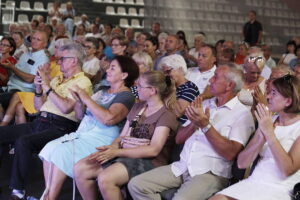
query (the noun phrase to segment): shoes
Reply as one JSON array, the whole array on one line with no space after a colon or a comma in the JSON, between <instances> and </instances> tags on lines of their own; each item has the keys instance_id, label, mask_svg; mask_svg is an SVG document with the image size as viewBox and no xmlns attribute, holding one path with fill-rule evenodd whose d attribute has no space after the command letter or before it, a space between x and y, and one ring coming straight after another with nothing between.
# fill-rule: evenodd
<instances>
[{"instance_id":1,"label":"shoes","mask_svg":"<svg viewBox=\"0 0 300 200\"><path fill-rule=\"evenodd\" d=\"M19 197L13 194L10 196L10 200L26 200L27 199L25 195L23 198L19 198Z\"/></svg>"}]
</instances>

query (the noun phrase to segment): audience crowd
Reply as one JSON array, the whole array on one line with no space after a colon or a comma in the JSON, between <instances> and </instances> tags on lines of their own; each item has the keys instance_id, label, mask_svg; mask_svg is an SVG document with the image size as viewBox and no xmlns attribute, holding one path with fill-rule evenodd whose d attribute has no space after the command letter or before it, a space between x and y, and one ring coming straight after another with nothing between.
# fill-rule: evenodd
<instances>
[{"instance_id":1,"label":"audience crowd","mask_svg":"<svg viewBox=\"0 0 300 200\"><path fill-rule=\"evenodd\" d=\"M38 154L43 164L45 187L41 200L58 200L65 178L72 177L83 199L90 200L102 198L107 200L124 199L173 199L177 200L208 199L270 199L291 200L294 185L300 181L300 38L290 38L278 63L272 56L272 46L261 43L264 36L262 24L256 20L256 11L248 12L249 21L241 28L245 40L238 44L221 38L216 44L207 44L205 33L200 30L194 37L194 45L189 49L184 31L179 30L176 35L162 31L159 22L153 23L150 32L138 32L132 28L123 29L109 24L102 24L100 17L91 22L84 13L79 22L73 22L76 14L71 2L67 3L65 11L60 8L60 4L57 0L48 14L48 24L42 17L27 24L10 23L8 35L1 38L0 46L0 155L6 154L4 146L10 146L9 153L14 154L9 186L12 190L11 200L27 199L30 195L25 190L32 169L30 165L33 154ZM245 169L252 172L241 175L243 180L237 183L233 168Z\"/></svg>"}]
</instances>

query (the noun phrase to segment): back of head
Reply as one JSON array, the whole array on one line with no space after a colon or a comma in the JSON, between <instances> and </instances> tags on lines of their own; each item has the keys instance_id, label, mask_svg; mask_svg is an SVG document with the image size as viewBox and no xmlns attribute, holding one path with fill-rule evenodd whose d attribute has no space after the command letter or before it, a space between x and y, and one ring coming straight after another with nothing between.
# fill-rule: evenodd
<instances>
[{"instance_id":1,"label":"back of head","mask_svg":"<svg viewBox=\"0 0 300 200\"><path fill-rule=\"evenodd\" d=\"M148 71L150 72L146 72L140 76L143 78L144 78L147 83L151 86L155 87L157 90L158 94L164 102L166 107L169 109L173 109L176 101L175 86L173 82L171 80L169 76L165 76L161 71Z\"/></svg>"},{"instance_id":2,"label":"back of head","mask_svg":"<svg viewBox=\"0 0 300 200\"><path fill-rule=\"evenodd\" d=\"M173 69L176 69L181 68L184 74L186 74L187 70L187 65L184 59L181 55L175 54L174 54L167 56L163 57L161 61L159 62L158 69L162 70L163 66L167 66Z\"/></svg>"},{"instance_id":3,"label":"back of head","mask_svg":"<svg viewBox=\"0 0 300 200\"><path fill-rule=\"evenodd\" d=\"M273 85L276 89L283 97L287 98L291 98L292 101L290 105L283 110L287 113L299 113L300 111L300 81L296 76L292 75L286 75L284 76L279 78L273 81Z\"/></svg>"}]
</instances>

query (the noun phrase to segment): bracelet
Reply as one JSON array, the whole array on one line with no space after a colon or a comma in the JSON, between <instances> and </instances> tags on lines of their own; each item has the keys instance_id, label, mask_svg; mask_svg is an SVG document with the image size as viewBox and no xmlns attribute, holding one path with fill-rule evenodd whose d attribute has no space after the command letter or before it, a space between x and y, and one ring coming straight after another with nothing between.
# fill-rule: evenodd
<instances>
[{"instance_id":1,"label":"bracelet","mask_svg":"<svg viewBox=\"0 0 300 200\"><path fill-rule=\"evenodd\" d=\"M48 96L52 90L52 88L51 88L46 92L46 96Z\"/></svg>"},{"instance_id":2,"label":"bracelet","mask_svg":"<svg viewBox=\"0 0 300 200\"><path fill-rule=\"evenodd\" d=\"M35 96L38 97L42 97L43 96L43 92L39 93L38 94L35 90Z\"/></svg>"}]
</instances>

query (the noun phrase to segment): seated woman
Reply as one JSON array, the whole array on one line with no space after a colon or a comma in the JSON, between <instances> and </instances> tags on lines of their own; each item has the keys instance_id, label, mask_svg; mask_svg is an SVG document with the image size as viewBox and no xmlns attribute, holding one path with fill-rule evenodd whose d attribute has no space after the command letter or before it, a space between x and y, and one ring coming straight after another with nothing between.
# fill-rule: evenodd
<instances>
[{"instance_id":1,"label":"seated woman","mask_svg":"<svg viewBox=\"0 0 300 200\"><path fill-rule=\"evenodd\" d=\"M254 101L252 95L256 87L258 86L264 94L265 88L265 79L260 75L262 70L263 69L265 64L265 60L262 54L258 53L253 53L247 57L243 66L244 68L244 72L245 82L244 86L240 92L238 93L238 97L241 102L246 105L250 107L253 105Z\"/></svg>"},{"instance_id":2,"label":"seated woman","mask_svg":"<svg viewBox=\"0 0 300 200\"><path fill-rule=\"evenodd\" d=\"M250 177L221 191L210 200L240 199L247 200L263 200L270 199L291 200L290 193L294 186L300 179L300 159L299 155L300 149L300 103L300 81L294 75L287 75L273 81L270 94L268 94L268 106L259 104L255 113L259 126L254 136L244 150L238 155L238 164L239 168L248 168L259 153L261 158ZM271 112L275 112L278 114L272 117Z\"/></svg>"},{"instance_id":3,"label":"seated woman","mask_svg":"<svg viewBox=\"0 0 300 200\"><path fill-rule=\"evenodd\" d=\"M48 143L42 150L39 155L43 161L45 182L47 188L44 193L45 199L57 199L63 183L67 176L73 177L73 165L83 158L97 151L96 147L107 145L111 144L114 139L119 136L119 129L124 123L127 115L134 103L134 97L128 88L132 85L139 74L137 65L131 58L123 56L116 56L107 71L107 80L110 84L110 88L104 88L96 93L91 97L78 87L73 93L74 98L78 99L75 111L78 117L83 118L77 131L64 136ZM83 109L86 105L87 110L84 116Z\"/></svg>"},{"instance_id":4,"label":"seated woman","mask_svg":"<svg viewBox=\"0 0 300 200\"><path fill-rule=\"evenodd\" d=\"M138 82L138 90L140 99L145 102L136 103L128 115L126 124L121 134L111 145L107 146L99 147L97 152L83 159L76 164L74 170L76 182L83 199L97 199L97 186L95 180L97 180L101 193L104 199L123 199L120 189L121 186L127 183L132 177L158 166L167 164L169 160L172 143L177 126L176 116L168 110L172 106L170 103L175 96L174 86L169 79L165 77L163 73L159 71L150 71L141 75Z\"/></svg>"},{"instance_id":5,"label":"seated woman","mask_svg":"<svg viewBox=\"0 0 300 200\"><path fill-rule=\"evenodd\" d=\"M6 111L2 121L1 120L0 126L4 126L8 125L15 117L15 123L18 124L25 123L26 121L26 112L30 114L34 114L38 112L37 111L34 107L34 93L32 92L18 92L13 95L13 96L10 101L9 105ZM51 65L47 64L43 66L40 66L45 68L48 73L51 79L61 74L60 70L60 66L58 64L58 58L60 57L60 53L59 49L61 46L73 43L71 40L63 38L62 38L55 41L55 52L53 62L52 60L50 64Z\"/></svg>"},{"instance_id":6,"label":"seated woman","mask_svg":"<svg viewBox=\"0 0 300 200\"><path fill-rule=\"evenodd\" d=\"M132 57L135 62L136 62L139 67L139 71L140 75L148 71L152 71L153 67L153 61L150 55L144 52L138 52L134 54L133 55ZM131 90L134 95L137 98L135 99L139 99L136 83L131 88Z\"/></svg>"},{"instance_id":7,"label":"seated woman","mask_svg":"<svg viewBox=\"0 0 300 200\"><path fill-rule=\"evenodd\" d=\"M96 75L100 68L100 60L96 57L98 48L99 48L99 43L98 39L91 37L89 37L85 39L83 46L85 50L86 56L86 57L83 64L82 69L85 73L86 76L90 78L93 83L95 75Z\"/></svg>"},{"instance_id":8,"label":"seated woman","mask_svg":"<svg viewBox=\"0 0 300 200\"><path fill-rule=\"evenodd\" d=\"M184 114L184 113L186 109L195 98L200 94L198 88L194 83L190 81L185 78L185 75L187 71L187 66L185 61L183 57L179 55L175 54L173 55L167 56L162 59L158 67L161 70L175 82L176 90L176 96L177 100L175 105L174 107L174 111L180 122L183 124L187 121L187 117Z\"/></svg>"}]
</instances>

